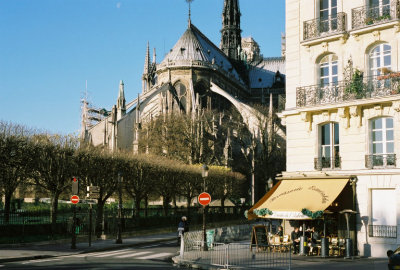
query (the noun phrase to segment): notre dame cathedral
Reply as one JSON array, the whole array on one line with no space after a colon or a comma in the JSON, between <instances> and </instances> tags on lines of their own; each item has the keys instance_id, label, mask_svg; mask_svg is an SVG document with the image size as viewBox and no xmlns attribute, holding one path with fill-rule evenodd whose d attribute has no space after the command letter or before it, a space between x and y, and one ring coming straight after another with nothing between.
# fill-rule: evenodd
<instances>
[{"instance_id":1,"label":"notre dame cathedral","mask_svg":"<svg viewBox=\"0 0 400 270\"><path fill-rule=\"evenodd\" d=\"M109 110L97 110L89 107L87 102L83 101L82 118L82 138L87 142L95 146L102 145L113 151L122 150L140 153L141 129L145 123L161 115L176 113L198 116L200 111L207 110L221 112L234 108L242 117L242 122L253 132L257 133L253 117L254 107L258 104L264 105L269 108L277 108L280 100L285 94L285 75L284 41L282 45L282 56L265 58L261 55L259 46L253 38L241 38L240 15L239 0L224 0L222 15L221 41L219 47L212 43L190 20L190 10L187 29L161 62L157 62L155 49L151 60L149 44L147 47L142 78L142 91L136 99L126 103L124 95L124 83L120 81L117 103ZM230 137L226 132L225 137Z\"/></svg>"}]
</instances>

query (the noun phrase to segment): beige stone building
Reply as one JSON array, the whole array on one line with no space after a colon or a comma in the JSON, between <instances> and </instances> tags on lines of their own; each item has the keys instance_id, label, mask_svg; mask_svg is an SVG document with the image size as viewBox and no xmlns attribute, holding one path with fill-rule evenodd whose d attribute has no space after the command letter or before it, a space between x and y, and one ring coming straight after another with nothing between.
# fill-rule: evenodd
<instances>
[{"instance_id":1,"label":"beige stone building","mask_svg":"<svg viewBox=\"0 0 400 270\"><path fill-rule=\"evenodd\" d=\"M90 109L87 102L83 101L82 120L82 138L94 145L103 145L113 151L120 149L131 151L138 154L139 148L140 134L139 130L142 124L162 114L179 113L195 114L204 109L210 109L220 112L227 111L234 107L242 116L243 121L252 132L258 129L252 106L256 103L261 104L278 106L278 96L284 96L285 64L285 57L277 57L265 58L260 55L260 48L254 39L242 39L240 22L241 16L238 0L225 0L222 15L221 43L219 47L212 43L194 24L189 17L187 29L161 62L157 62L155 48L151 59L150 47L148 43L142 77L142 88L137 99L126 103L124 84L120 81L117 103L110 109L96 110ZM97 117L90 117L91 112L96 112ZM90 119L97 120L90 123Z\"/></svg>"},{"instance_id":2,"label":"beige stone building","mask_svg":"<svg viewBox=\"0 0 400 270\"><path fill-rule=\"evenodd\" d=\"M329 178L349 178L349 184L354 187L354 209L357 213L351 224L356 233L354 237L356 254L365 256L384 257L388 249L397 248L400 244L400 165L396 158L400 151L400 12L400 1L386 0L286 0L286 108L281 117L287 128L287 170L283 175L283 179L307 179L318 178L322 181Z\"/></svg>"}]
</instances>

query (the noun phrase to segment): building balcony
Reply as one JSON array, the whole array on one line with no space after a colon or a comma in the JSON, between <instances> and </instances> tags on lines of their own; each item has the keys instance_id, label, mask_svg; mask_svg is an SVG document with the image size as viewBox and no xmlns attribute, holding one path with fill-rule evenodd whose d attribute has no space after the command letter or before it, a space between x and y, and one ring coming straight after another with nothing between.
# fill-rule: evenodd
<instances>
[{"instance_id":1,"label":"building balcony","mask_svg":"<svg viewBox=\"0 0 400 270\"><path fill-rule=\"evenodd\" d=\"M314 159L314 166L315 170L319 170L320 171L323 169L340 169L341 167L341 160L340 156L337 156L333 157L319 157Z\"/></svg>"},{"instance_id":2,"label":"building balcony","mask_svg":"<svg viewBox=\"0 0 400 270\"><path fill-rule=\"evenodd\" d=\"M371 26L385 23L399 19L400 9L399 7L400 5L397 0L392 0L389 4L369 7L368 6L364 6L352 9L352 28L353 30Z\"/></svg>"},{"instance_id":3,"label":"building balcony","mask_svg":"<svg viewBox=\"0 0 400 270\"><path fill-rule=\"evenodd\" d=\"M302 107L330 104L338 103L360 99L389 96L392 95L396 95L400 93L400 73L393 73L389 75L373 76L350 80L341 81L325 85L312 85L310 86L298 87L296 91L296 107Z\"/></svg>"},{"instance_id":4,"label":"building balcony","mask_svg":"<svg viewBox=\"0 0 400 270\"><path fill-rule=\"evenodd\" d=\"M394 154L375 154L371 155L366 155L365 158L365 167L369 169L378 168L391 168L396 167L396 155Z\"/></svg>"},{"instance_id":5,"label":"building balcony","mask_svg":"<svg viewBox=\"0 0 400 270\"><path fill-rule=\"evenodd\" d=\"M373 237L392 238L397 238L397 226L379 225L369 225L369 237Z\"/></svg>"},{"instance_id":6,"label":"building balcony","mask_svg":"<svg viewBox=\"0 0 400 270\"><path fill-rule=\"evenodd\" d=\"M303 22L303 30L304 28L303 39L305 41L330 36L346 32L346 13L340 12L333 16L330 16L326 19L319 18Z\"/></svg>"}]
</instances>

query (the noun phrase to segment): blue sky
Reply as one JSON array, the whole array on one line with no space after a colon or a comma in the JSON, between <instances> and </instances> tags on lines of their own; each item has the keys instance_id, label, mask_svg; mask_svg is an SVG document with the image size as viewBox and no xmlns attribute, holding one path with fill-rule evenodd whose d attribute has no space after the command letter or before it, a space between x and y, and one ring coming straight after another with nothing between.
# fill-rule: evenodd
<instances>
[{"instance_id":1,"label":"blue sky","mask_svg":"<svg viewBox=\"0 0 400 270\"><path fill-rule=\"evenodd\" d=\"M157 50L157 63L161 62L165 53L171 49L187 27L188 6L185 0L0 0L0 120L6 121L49 132L65 134L73 133L78 134L80 127L80 100L83 95L86 79L88 84L89 100L97 107L110 109L117 99L119 81L124 79L127 102L136 97L141 90L141 79L147 42ZM280 36L285 30L285 13L284 0L240 0L242 37L251 36L259 43L263 56L280 56L281 45ZM192 4L192 22L212 41L219 47L223 0L194 0Z\"/></svg>"}]
</instances>

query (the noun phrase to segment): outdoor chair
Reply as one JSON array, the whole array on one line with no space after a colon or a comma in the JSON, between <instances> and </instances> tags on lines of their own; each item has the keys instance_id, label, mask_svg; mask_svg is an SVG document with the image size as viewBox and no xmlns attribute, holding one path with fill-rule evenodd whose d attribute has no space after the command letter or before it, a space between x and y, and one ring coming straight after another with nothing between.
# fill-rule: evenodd
<instances>
[{"instance_id":1,"label":"outdoor chair","mask_svg":"<svg viewBox=\"0 0 400 270\"><path fill-rule=\"evenodd\" d=\"M339 238L338 242L339 250L339 256L344 256L345 250L345 239L343 238Z\"/></svg>"},{"instance_id":2,"label":"outdoor chair","mask_svg":"<svg viewBox=\"0 0 400 270\"><path fill-rule=\"evenodd\" d=\"M331 240L331 242L329 246L329 254L332 256L339 255L340 251L338 240L338 238L336 237L332 237Z\"/></svg>"},{"instance_id":3,"label":"outdoor chair","mask_svg":"<svg viewBox=\"0 0 400 270\"><path fill-rule=\"evenodd\" d=\"M290 250L290 244L291 246L290 237L289 235L285 235L283 236L282 247L282 251L286 252Z\"/></svg>"},{"instance_id":4,"label":"outdoor chair","mask_svg":"<svg viewBox=\"0 0 400 270\"><path fill-rule=\"evenodd\" d=\"M281 252L281 245L282 245L280 236L274 236L273 239L273 250L276 251Z\"/></svg>"}]
</instances>

